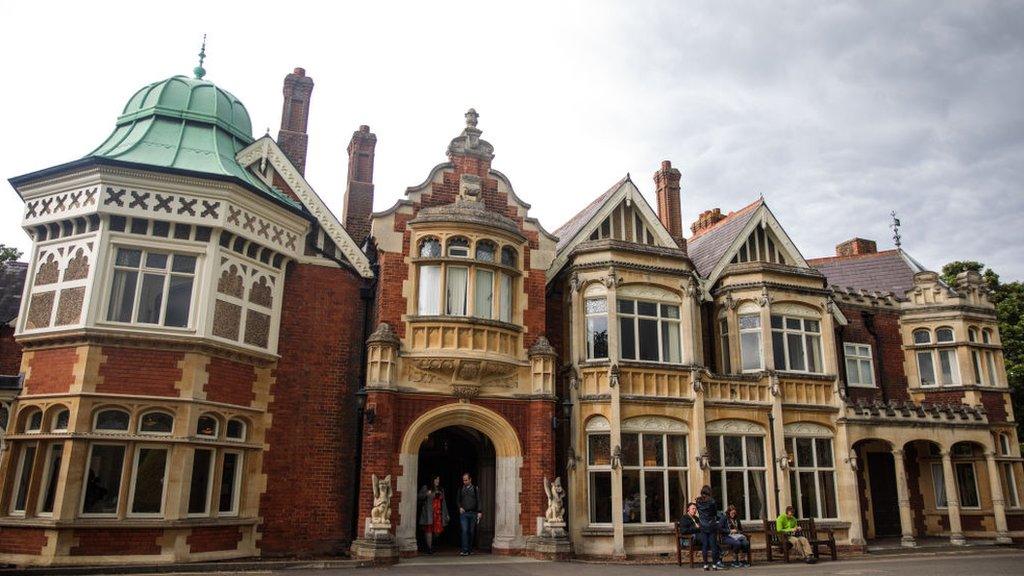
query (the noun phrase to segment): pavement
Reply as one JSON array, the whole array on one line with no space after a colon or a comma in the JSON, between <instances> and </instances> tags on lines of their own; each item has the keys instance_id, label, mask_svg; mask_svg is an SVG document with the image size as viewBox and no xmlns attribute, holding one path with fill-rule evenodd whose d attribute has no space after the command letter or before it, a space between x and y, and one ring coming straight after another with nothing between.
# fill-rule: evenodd
<instances>
[{"instance_id":1,"label":"pavement","mask_svg":"<svg viewBox=\"0 0 1024 576\"><path fill-rule=\"evenodd\" d=\"M654 576L704 573L700 568L679 567L675 565L637 565L581 562L555 563L524 558L478 555L467 558L440 556L411 559L391 567L353 569L353 565L293 565L288 567L210 572L205 573L260 575L265 576L620 576L625 575ZM824 560L815 565L799 563L784 564L780 562L758 565L751 568L727 570L737 576L757 575L842 576L1018 576L1024 575L1024 550L1017 548L979 549L972 550L917 552L884 556L865 556L833 562ZM162 576L193 576L196 572L165 572Z\"/></svg>"}]
</instances>

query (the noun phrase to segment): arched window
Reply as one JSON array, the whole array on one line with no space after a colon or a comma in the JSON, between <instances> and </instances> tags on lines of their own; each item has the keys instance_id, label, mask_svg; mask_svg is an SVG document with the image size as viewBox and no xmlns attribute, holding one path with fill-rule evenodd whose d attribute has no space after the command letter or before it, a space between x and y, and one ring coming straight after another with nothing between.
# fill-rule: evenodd
<instances>
[{"instance_id":1,"label":"arched window","mask_svg":"<svg viewBox=\"0 0 1024 576\"><path fill-rule=\"evenodd\" d=\"M219 425L217 418L209 414L206 414L199 417L198 421L196 435L203 437L210 437L214 438L218 437Z\"/></svg>"},{"instance_id":2,"label":"arched window","mask_svg":"<svg viewBox=\"0 0 1024 576\"><path fill-rule=\"evenodd\" d=\"M64 408L57 412L50 430L56 432L65 432L68 430L70 413L68 409Z\"/></svg>"},{"instance_id":3,"label":"arched window","mask_svg":"<svg viewBox=\"0 0 1024 576\"><path fill-rule=\"evenodd\" d=\"M659 416L642 416L622 420L621 453L623 496L623 522L628 523L662 523L672 521L675 511L682 510L686 504L687 464L687 426L682 422ZM596 494L599 499L610 499L610 492L606 498Z\"/></svg>"},{"instance_id":4,"label":"arched window","mask_svg":"<svg viewBox=\"0 0 1024 576\"><path fill-rule=\"evenodd\" d=\"M469 258L469 242L467 238L460 236L451 237L447 242L447 253L448 257Z\"/></svg>"},{"instance_id":5,"label":"arched window","mask_svg":"<svg viewBox=\"0 0 1024 576\"><path fill-rule=\"evenodd\" d=\"M764 428L755 423L738 420L719 420L707 424L707 457L712 489L723 510L730 504L735 504L742 519L752 521L761 518L766 499L765 488L766 461L764 447Z\"/></svg>"},{"instance_id":6,"label":"arched window","mask_svg":"<svg viewBox=\"0 0 1024 576\"><path fill-rule=\"evenodd\" d=\"M40 432L42 428L42 411L37 408L35 409L31 409L27 414L24 420L24 432L29 433L33 433Z\"/></svg>"},{"instance_id":7,"label":"arched window","mask_svg":"<svg viewBox=\"0 0 1024 576\"><path fill-rule=\"evenodd\" d=\"M517 267L518 261L518 257L516 249L510 246L504 246L501 251L501 264L510 267Z\"/></svg>"},{"instance_id":8,"label":"arched window","mask_svg":"<svg viewBox=\"0 0 1024 576\"><path fill-rule=\"evenodd\" d=\"M420 241L419 248L419 257L435 258L441 256L441 246L440 242L437 238L429 237Z\"/></svg>"},{"instance_id":9,"label":"arched window","mask_svg":"<svg viewBox=\"0 0 1024 576\"><path fill-rule=\"evenodd\" d=\"M125 411L114 409L107 409L97 413L94 424L94 430L99 431L127 431L129 428L129 414Z\"/></svg>"},{"instance_id":10,"label":"arched window","mask_svg":"<svg viewBox=\"0 0 1024 576\"><path fill-rule=\"evenodd\" d=\"M796 509L797 517L803 518L830 519L838 518L832 433L827 427L812 423L794 423L785 425L785 439L787 456L791 459L791 469L789 474L793 503Z\"/></svg>"},{"instance_id":11,"label":"arched window","mask_svg":"<svg viewBox=\"0 0 1024 576\"><path fill-rule=\"evenodd\" d=\"M931 342L931 335L929 330L923 329L918 329L913 332L913 339L915 344L927 344Z\"/></svg>"},{"instance_id":12,"label":"arched window","mask_svg":"<svg viewBox=\"0 0 1024 576\"><path fill-rule=\"evenodd\" d=\"M244 441L246 436L246 423L239 419L232 419L228 421L226 429L226 436L228 439L235 440Z\"/></svg>"},{"instance_id":13,"label":"arched window","mask_svg":"<svg viewBox=\"0 0 1024 576\"><path fill-rule=\"evenodd\" d=\"M978 334L978 329L975 327L969 327L968 332L968 338L969 342L973 343L977 343L979 341Z\"/></svg>"},{"instance_id":14,"label":"arched window","mask_svg":"<svg viewBox=\"0 0 1024 576\"><path fill-rule=\"evenodd\" d=\"M587 359L608 359L608 309L607 296L603 289L597 286L592 286L586 293L586 298L584 302L584 310L586 326L587 346Z\"/></svg>"},{"instance_id":15,"label":"arched window","mask_svg":"<svg viewBox=\"0 0 1024 576\"><path fill-rule=\"evenodd\" d=\"M949 343L954 341L954 334L952 329L948 327L941 327L936 330L936 336L937 342L942 343Z\"/></svg>"},{"instance_id":16,"label":"arched window","mask_svg":"<svg viewBox=\"0 0 1024 576\"><path fill-rule=\"evenodd\" d=\"M982 342L986 344L992 343L992 330L987 328L982 331Z\"/></svg>"},{"instance_id":17,"label":"arched window","mask_svg":"<svg viewBox=\"0 0 1024 576\"><path fill-rule=\"evenodd\" d=\"M172 415L164 412L156 411L146 412L141 418L139 425L139 432L145 434L172 434L174 419Z\"/></svg>"},{"instance_id":18,"label":"arched window","mask_svg":"<svg viewBox=\"0 0 1024 576\"><path fill-rule=\"evenodd\" d=\"M476 243L476 260L484 262L495 262L496 245L492 242L488 240L481 240Z\"/></svg>"}]
</instances>

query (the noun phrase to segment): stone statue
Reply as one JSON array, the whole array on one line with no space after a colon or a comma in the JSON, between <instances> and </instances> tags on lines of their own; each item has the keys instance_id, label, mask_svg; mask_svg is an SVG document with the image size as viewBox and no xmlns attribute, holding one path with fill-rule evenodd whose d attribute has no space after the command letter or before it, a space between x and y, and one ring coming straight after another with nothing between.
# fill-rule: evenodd
<instances>
[{"instance_id":1,"label":"stone statue","mask_svg":"<svg viewBox=\"0 0 1024 576\"><path fill-rule=\"evenodd\" d=\"M373 505L371 512L371 523L375 525L389 525L391 512L390 507L390 503L392 494L391 481L391 474L382 479L380 479L374 474L372 475Z\"/></svg>"},{"instance_id":2,"label":"stone statue","mask_svg":"<svg viewBox=\"0 0 1024 576\"><path fill-rule=\"evenodd\" d=\"M545 476L543 480L545 490L548 500L548 504L545 517L548 523L564 523L564 507L563 503L565 491L562 485L560 477L556 477L550 484Z\"/></svg>"}]
</instances>

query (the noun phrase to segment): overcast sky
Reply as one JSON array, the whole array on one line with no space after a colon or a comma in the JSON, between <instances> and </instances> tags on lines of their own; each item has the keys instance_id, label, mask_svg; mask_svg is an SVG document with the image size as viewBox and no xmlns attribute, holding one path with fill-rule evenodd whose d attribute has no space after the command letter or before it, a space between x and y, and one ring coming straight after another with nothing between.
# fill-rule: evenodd
<instances>
[{"instance_id":1,"label":"overcast sky","mask_svg":"<svg viewBox=\"0 0 1024 576\"><path fill-rule=\"evenodd\" d=\"M408 187L422 182L463 126L463 113L470 105L480 111L480 128L496 150L495 164L550 232L628 171L653 204L652 174L666 158L682 171L683 220L688 226L703 209L736 210L762 193L805 257L831 255L837 242L856 236L878 240L880 249L892 247L888 213L895 210L902 221L903 248L932 269L954 259L981 259L1008 279L1024 279L1024 24L1024 2L791 3L787 2L507 2L496 8L491 2L329 3L178 2L148 11L146 2L0 3L0 51L5 81L0 96L4 135L0 140L0 174L4 179L82 157L106 137L128 97L142 85L176 74L190 74L203 32L208 34L207 78L240 98L249 109L256 137L280 124L282 77L299 65L314 79L307 179L340 216L348 139L360 123L377 133L375 209L390 207ZM0 241L26 250L30 244L20 228L21 202L8 184L0 185Z\"/></svg>"}]
</instances>

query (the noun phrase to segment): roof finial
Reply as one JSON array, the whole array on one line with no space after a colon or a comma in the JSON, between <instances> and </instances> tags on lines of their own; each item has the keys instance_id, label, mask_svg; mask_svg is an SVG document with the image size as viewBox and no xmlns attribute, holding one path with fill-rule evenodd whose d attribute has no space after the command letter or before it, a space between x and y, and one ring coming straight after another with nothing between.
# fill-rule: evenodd
<instances>
[{"instance_id":1,"label":"roof finial","mask_svg":"<svg viewBox=\"0 0 1024 576\"><path fill-rule=\"evenodd\" d=\"M896 247L899 249L901 245L901 236L899 232L899 228L901 224L899 219L898 219L895 211L891 211L891 216L892 220L889 226L893 232L893 239Z\"/></svg>"},{"instance_id":2,"label":"roof finial","mask_svg":"<svg viewBox=\"0 0 1024 576\"><path fill-rule=\"evenodd\" d=\"M465 114L466 123L467 127L475 128L477 126L479 114L471 107Z\"/></svg>"},{"instance_id":3,"label":"roof finial","mask_svg":"<svg viewBox=\"0 0 1024 576\"><path fill-rule=\"evenodd\" d=\"M206 72L205 68L202 66L206 56L205 51L206 35L204 34L201 50L199 54L199 65L194 68L194 74L196 79L201 79L205 76Z\"/></svg>"}]
</instances>

